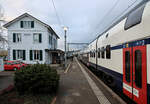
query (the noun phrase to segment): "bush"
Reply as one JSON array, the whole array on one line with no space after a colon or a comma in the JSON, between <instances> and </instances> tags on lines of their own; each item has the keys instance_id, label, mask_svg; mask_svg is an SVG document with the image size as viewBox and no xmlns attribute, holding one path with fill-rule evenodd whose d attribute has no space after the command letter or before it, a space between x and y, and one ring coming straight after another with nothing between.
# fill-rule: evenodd
<instances>
[{"instance_id":1,"label":"bush","mask_svg":"<svg viewBox=\"0 0 150 104\"><path fill-rule=\"evenodd\" d=\"M15 73L14 81L15 85L16 88L20 95L21 94L27 93L36 94L47 94L56 93L58 87L59 81L59 75L58 75L56 70L51 68L51 67L45 64L37 64L29 66L28 66L20 70L17 70Z\"/></svg>"}]
</instances>

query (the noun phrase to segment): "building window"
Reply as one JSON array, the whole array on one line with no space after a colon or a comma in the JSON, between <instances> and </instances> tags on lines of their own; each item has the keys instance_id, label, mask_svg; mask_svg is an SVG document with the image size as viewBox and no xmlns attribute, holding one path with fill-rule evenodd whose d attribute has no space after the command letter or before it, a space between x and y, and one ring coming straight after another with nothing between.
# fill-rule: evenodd
<instances>
[{"instance_id":1,"label":"building window","mask_svg":"<svg viewBox=\"0 0 150 104\"><path fill-rule=\"evenodd\" d=\"M53 37L52 39L52 48L56 47L55 46L55 41Z\"/></svg>"},{"instance_id":2,"label":"building window","mask_svg":"<svg viewBox=\"0 0 150 104\"><path fill-rule=\"evenodd\" d=\"M53 36L49 35L49 44L52 44L52 37Z\"/></svg>"},{"instance_id":3,"label":"building window","mask_svg":"<svg viewBox=\"0 0 150 104\"><path fill-rule=\"evenodd\" d=\"M33 36L33 42L36 43L42 43L42 34L38 33L34 33Z\"/></svg>"},{"instance_id":4,"label":"building window","mask_svg":"<svg viewBox=\"0 0 150 104\"><path fill-rule=\"evenodd\" d=\"M13 33L13 41L14 43L19 42L21 42L21 33Z\"/></svg>"},{"instance_id":5,"label":"building window","mask_svg":"<svg viewBox=\"0 0 150 104\"><path fill-rule=\"evenodd\" d=\"M17 59L25 60L26 59L26 55L25 50L13 50L13 60L19 60Z\"/></svg>"},{"instance_id":6,"label":"building window","mask_svg":"<svg viewBox=\"0 0 150 104\"><path fill-rule=\"evenodd\" d=\"M54 39L54 49L58 48L57 47L57 41L58 40Z\"/></svg>"},{"instance_id":7,"label":"building window","mask_svg":"<svg viewBox=\"0 0 150 104\"><path fill-rule=\"evenodd\" d=\"M53 39L51 35L50 40L51 41L50 44L52 45L53 44L52 39Z\"/></svg>"},{"instance_id":8,"label":"building window","mask_svg":"<svg viewBox=\"0 0 150 104\"><path fill-rule=\"evenodd\" d=\"M111 58L111 49L110 45L107 45L106 48L106 58L109 59Z\"/></svg>"},{"instance_id":9,"label":"building window","mask_svg":"<svg viewBox=\"0 0 150 104\"><path fill-rule=\"evenodd\" d=\"M28 28L26 29L30 28L34 28L34 21L21 21L20 23L20 27L23 28Z\"/></svg>"},{"instance_id":10,"label":"building window","mask_svg":"<svg viewBox=\"0 0 150 104\"><path fill-rule=\"evenodd\" d=\"M104 47L102 47L101 52L101 57L104 58L105 58L105 51Z\"/></svg>"},{"instance_id":11,"label":"building window","mask_svg":"<svg viewBox=\"0 0 150 104\"><path fill-rule=\"evenodd\" d=\"M30 60L38 60L42 61L43 59L43 54L42 50L30 50Z\"/></svg>"}]
</instances>

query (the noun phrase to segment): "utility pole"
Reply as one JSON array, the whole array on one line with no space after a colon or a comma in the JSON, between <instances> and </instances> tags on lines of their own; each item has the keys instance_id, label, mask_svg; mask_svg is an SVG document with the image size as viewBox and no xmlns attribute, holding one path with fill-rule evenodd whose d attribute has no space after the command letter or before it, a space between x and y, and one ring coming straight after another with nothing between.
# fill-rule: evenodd
<instances>
[{"instance_id":1,"label":"utility pole","mask_svg":"<svg viewBox=\"0 0 150 104\"><path fill-rule=\"evenodd\" d=\"M68 28L66 27L64 27L65 37L64 35L65 41L64 40L65 52L65 68L67 65L66 66L67 63L67 59L66 46L66 40L67 36L66 36Z\"/></svg>"},{"instance_id":2,"label":"utility pole","mask_svg":"<svg viewBox=\"0 0 150 104\"><path fill-rule=\"evenodd\" d=\"M64 39L65 37L65 44L64 42L65 46L65 68L66 66L66 60L67 62L66 53L66 33L67 31L65 29L65 34Z\"/></svg>"},{"instance_id":3,"label":"utility pole","mask_svg":"<svg viewBox=\"0 0 150 104\"><path fill-rule=\"evenodd\" d=\"M68 51L69 53L69 44L67 42Z\"/></svg>"}]
</instances>

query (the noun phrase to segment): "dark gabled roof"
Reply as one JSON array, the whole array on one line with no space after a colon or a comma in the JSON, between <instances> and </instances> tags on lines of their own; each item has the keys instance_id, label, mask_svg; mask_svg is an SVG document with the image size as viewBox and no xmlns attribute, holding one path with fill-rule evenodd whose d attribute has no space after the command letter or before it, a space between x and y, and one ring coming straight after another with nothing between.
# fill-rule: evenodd
<instances>
[{"instance_id":1,"label":"dark gabled roof","mask_svg":"<svg viewBox=\"0 0 150 104\"><path fill-rule=\"evenodd\" d=\"M20 16L7 23L4 25L2 25L6 28L15 22L25 17L30 17L34 19L42 24L46 27L48 28L48 30L54 33L59 40L59 37L51 27L47 24L43 22L38 19L27 13L25 13Z\"/></svg>"}]
</instances>

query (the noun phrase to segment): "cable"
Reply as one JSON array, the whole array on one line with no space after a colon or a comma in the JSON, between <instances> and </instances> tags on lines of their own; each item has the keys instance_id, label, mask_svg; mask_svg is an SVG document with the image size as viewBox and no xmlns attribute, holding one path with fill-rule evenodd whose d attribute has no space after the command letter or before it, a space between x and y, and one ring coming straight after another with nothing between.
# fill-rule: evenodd
<instances>
[{"instance_id":1,"label":"cable","mask_svg":"<svg viewBox=\"0 0 150 104\"><path fill-rule=\"evenodd\" d=\"M107 31L107 29L109 29L110 27L112 27L113 24L113 25L115 20L117 20L117 18L120 18L120 16L116 16L116 18L113 19L110 23L111 25L108 28L106 28L107 26L104 28L104 32L101 32L100 35L96 36L96 38L102 35L105 31ZM128 6L128 8L125 9L120 15L123 15L125 12L126 11L137 2L137 0L135 1L130 6ZM91 41L90 43L95 40L95 39ZM106 29L105 28L106 28ZM97 33L96 33L97 34Z\"/></svg>"},{"instance_id":2,"label":"cable","mask_svg":"<svg viewBox=\"0 0 150 104\"><path fill-rule=\"evenodd\" d=\"M134 2L129 6L127 6L129 7L125 9L120 15L120 16L115 16L117 17L113 19L110 24L112 24L109 26L113 25L114 21L118 19L116 18L120 18L121 15L122 16L125 12L126 11L131 7L137 2L137 0ZM107 30L105 28L107 28L107 25L104 29Z\"/></svg>"},{"instance_id":3,"label":"cable","mask_svg":"<svg viewBox=\"0 0 150 104\"><path fill-rule=\"evenodd\" d=\"M98 22L98 24L94 30L98 30L97 29L101 23L102 23L106 16L108 16L109 13L112 12L112 11L116 6L118 4L119 0L116 0L115 5L114 3L114 7L113 5L112 7L103 17L100 22L99 24ZM95 31L91 33L93 34L91 35L93 35Z\"/></svg>"},{"instance_id":4,"label":"cable","mask_svg":"<svg viewBox=\"0 0 150 104\"><path fill-rule=\"evenodd\" d=\"M134 2L129 6L127 7L129 8L127 8L123 11L119 17L123 15L125 12L126 11L137 2L137 0ZM114 18L111 22L111 26L116 19L117 21L118 16L115 17L117 18ZM105 29L107 26L104 28Z\"/></svg>"},{"instance_id":5,"label":"cable","mask_svg":"<svg viewBox=\"0 0 150 104\"><path fill-rule=\"evenodd\" d=\"M58 22L61 28L61 22L58 14L56 8L55 4L53 0L51 0L55 11Z\"/></svg>"}]
</instances>

